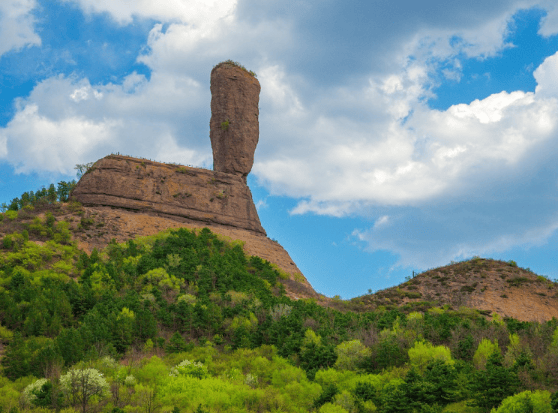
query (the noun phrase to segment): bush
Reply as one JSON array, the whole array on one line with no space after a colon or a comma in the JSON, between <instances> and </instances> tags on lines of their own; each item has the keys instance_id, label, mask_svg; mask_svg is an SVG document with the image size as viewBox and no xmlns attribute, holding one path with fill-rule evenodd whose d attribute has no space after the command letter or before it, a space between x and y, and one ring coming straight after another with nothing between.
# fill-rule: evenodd
<instances>
[{"instance_id":1,"label":"bush","mask_svg":"<svg viewBox=\"0 0 558 413\"><path fill-rule=\"evenodd\" d=\"M35 381L26 387L22 393L22 398L26 406L30 406L33 405L37 398L36 393L42 389L43 385L49 381L44 378Z\"/></svg>"},{"instance_id":2,"label":"bush","mask_svg":"<svg viewBox=\"0 0 558 413\"><path fill-rule=\"evenodd\" d=\"M350 341L346 341L338 345L335 349L337 356L337 360L335 363L336 368L344 370L355 370L361 366L366 358L370 355L370 349L365 346L358 340L354 340Z\"/></svg>"},{"instance_id":3,"label":"bush","mask_svg":"<svg viewBox=\"0 0 558 413\"><path fill-rule=\"evenodd\" d=\"M208 370L206 366L199 362L193 362L186 359L179 364L171 369L170 375L177 377L181 375L194 377L200 379L205 378L209 376Z\"/></svg>"},{"instance_id":4,"label":"bush","mask_svg":"<svg viewBox=\"0 0 558 413\"><path fill-rule=\"evenodd\" d=\"M487 361L492 354L496 353L500 354L500 349L497 340L493 342L488 339L482 339L478 346L476 351L473 357L473 363L477 369L484 369L486 365Z\"/></svg>"}]
</instances>

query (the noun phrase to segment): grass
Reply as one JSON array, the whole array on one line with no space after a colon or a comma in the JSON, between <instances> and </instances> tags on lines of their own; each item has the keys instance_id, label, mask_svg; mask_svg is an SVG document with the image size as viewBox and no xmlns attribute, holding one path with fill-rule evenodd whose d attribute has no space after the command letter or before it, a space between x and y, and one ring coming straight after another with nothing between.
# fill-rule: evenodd
<instances>
[{"instance_id":1,"label":"grass","mask_svg":"<svg viewBox=\"0 0 558 413\"><path fill-rule=\"evenodd\" d=\"M229 60L224 61L217 64L213 69L215 69L224 65L229 65L237 67L243 70L248 73L255 78L257 78L257 77L256 73L252 71L245 68L244 66L237 62L229 59Z\"/></svg>"}]
</instances>

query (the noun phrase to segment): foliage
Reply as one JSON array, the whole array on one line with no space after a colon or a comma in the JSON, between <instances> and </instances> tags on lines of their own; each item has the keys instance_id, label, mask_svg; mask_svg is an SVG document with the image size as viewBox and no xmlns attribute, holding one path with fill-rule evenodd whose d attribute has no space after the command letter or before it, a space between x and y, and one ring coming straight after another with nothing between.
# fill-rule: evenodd
<instances>
[{"instance_id":1,"label":"foliage","mask_svg":"<svg viewBox=\"0 0 558 413\"><path fill-rule=\"evenodd\" d=\"M552 413L551 400L551 394L547 391L537 391L533 392L529 391L525 391L506 398L498 408L494 410L494 413Z\"/></svg>"},{"instance_id":2,"label":"foliage","mask_svg":"<svg viewBox=\"0 0 558 413\"><path fill-rule=\"evenodd\" d=\"M312 300L291 300L285 296L281 275L272 265L258 257L246 257L240 243L230 242L206 230L171 230L119 244L112 242L104 250L85 253L71 243L71 227L58 219L55 206L39 218L29 205L16 209L6 212L0 225L10 229L0 248L0 338L3 348L0 375L0 406L5 412L19 405L20 400L44 412L63 408L63 401L80 411L129 412L207 411L362 412L446 412L517 411L519 405L536 412L535 406L558 405L558 395L547 393L558 386L558 321L527 323L509 319L487 320L476 311L439 308L406 314L394 307L359 313L322 307Z\"/></svg>"},{"instance_id":3,"label":"foliage","mask_svg":"<svg viewBox=\"0 0 558 413\"><path fill-rule=\"evenodd\" d=\"M497 352L493 352L489 357L486 363L486 370L481 370L475 373L471 388L473 392L472 394L473 404L474 405L484 409L489 409L497 407L505 398L514 394L519 386L519 382L516 373L512 370L504 367L502 363L502 356Z\"/></svg>"},{"instance_id":4,"label":"foliage","mask_svg":"<svg viewBox=\"0 0 558 413\"><path fill-rule=\"evenodd\" d=\"M473 363L477 369L484 369L488 360L492 354L500 354L500 348L496 339L494 342L488 339L482 339L478 346L476 351L473 357Z\"/></svg>"},{"instance_id":5,"label":"foliage","mask_svg":"<svg viewBox=\"0 0 558 413\"><path fill-rule=\"evenodd\" d=\"M177 377L183 375L191 376L196 378L201 379L208 377L208 371L206 367L202 363L198 362L192 362L186 359L176 366L170 370L170 375Z\"/></svg>"},{"instance_id":6,"label":"foliage","mask_svg":"<svg viewBox=\"0 0 558 413\"><path fill-rule=\"evenodd\" d=\"M455 362L452 359L450 349L444 346L433 346L431 343L422 341L417 341L413 347L409 351L409 357L411 366L413 366L423 373L428 364L433 361L439 361L451 365Z\"/></svg>"},{"instance_id":7,"label":"foliage","mask_svg":"<svg viewBox=\"0 0 558 413\"><path fill-rule=\"evenodd\" d=\"M356 370L370 354L370 350L358 340L354 340L341 343L335 349L337 356L337 360L334 365L339 369L346 370Z\"/></svg>"}]
</instances>

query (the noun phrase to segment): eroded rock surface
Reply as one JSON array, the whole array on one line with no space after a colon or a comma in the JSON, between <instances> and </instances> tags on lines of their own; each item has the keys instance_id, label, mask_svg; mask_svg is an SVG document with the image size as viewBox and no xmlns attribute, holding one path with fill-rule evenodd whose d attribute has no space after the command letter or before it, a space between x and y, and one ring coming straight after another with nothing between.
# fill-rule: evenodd
<instances>
[{"instance_id":1,"label":"eroded rock surface","mask_svg":"<svg viewBox=\"0 0 558 413\"><path fill-rule=\"evenodd\" d=\"M211 105L210 136L213 153L215 171L238 175L245 178L251 170L254 160L254 154L259 138L259 123L258 119L259 113L258 105L259 101L260 85L257 79L247 71L232 64L222 63L214 68L211 73L211 92L212 96Z\"/></svg>"},{"instance_id":2,"label":"eroded rock surface","mask_svg":"<svg viewBox=\"0 0 558 413\"><path fill-rule=\"evenodd\" d=\"M149 213L161 216L175 217L187 221L226 226L247 230L259 234L266 235L265 231L261 225L250 190L241 176L195 168L161 163L117 155L110 155L96 162L92 170L82 177L72 194L78 201L87 206L107 206Z\"/></svg>"}]
</instances>

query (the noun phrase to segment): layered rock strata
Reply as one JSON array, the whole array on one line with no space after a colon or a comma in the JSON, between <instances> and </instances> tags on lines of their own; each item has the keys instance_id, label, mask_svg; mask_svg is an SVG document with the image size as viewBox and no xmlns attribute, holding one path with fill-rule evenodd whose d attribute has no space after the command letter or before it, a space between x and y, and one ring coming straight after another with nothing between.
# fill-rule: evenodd
<instances>
[{"instance_id":1,"label":"layered rock strata","mask_svg":"<svg viewBox=\"0 0 558 413\"><path fill-rule=\"evenodd\" d=\"M259 138L259 110L258 105L259 101L260 85L255 77L244 69L229 63L224 62L216 66L211 73L211 83L210 87L212 96L211 105L210 136L213 153L215 171L238 175L245 179L251 170L254 160L254 154Z\"/></svg>"},{"instance_id":2,"label":"layered rock strata","mask_svg":"<svg viewBox=\"0 0 558 413\"><path fill-rule=\"evenodd\" d=\"M96 162L91 170L83 176L74 190L72 195L85 206L106 206L131 210L208 224L227 226L246 230L262 235L266 234L259 220L250 190L241 177L236 175L183 166L155 162L117 155L110 155Z\"/></svg>"}]
</instances>

